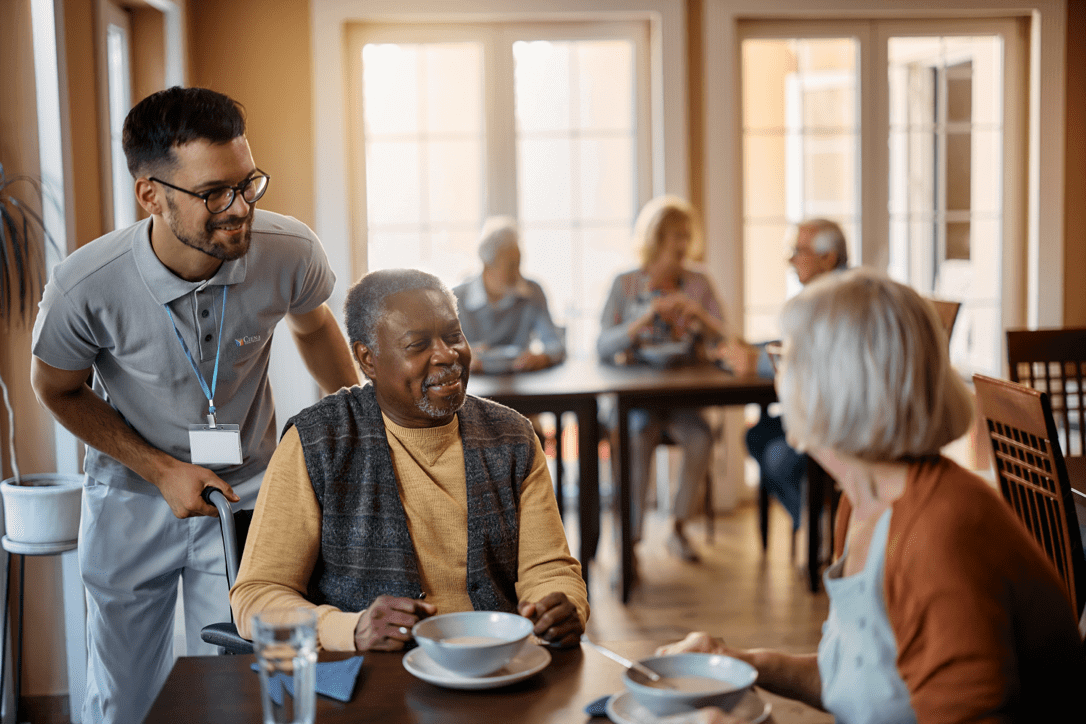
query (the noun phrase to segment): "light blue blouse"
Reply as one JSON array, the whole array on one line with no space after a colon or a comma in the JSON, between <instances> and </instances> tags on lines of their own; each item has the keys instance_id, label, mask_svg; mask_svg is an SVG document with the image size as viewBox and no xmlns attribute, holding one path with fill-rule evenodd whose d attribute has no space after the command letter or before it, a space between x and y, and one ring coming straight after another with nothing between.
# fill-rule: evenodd
<instances>
[{"instance_id":1,"label":"light blue blouse","mask_svg":"<svg viewBox=\"0 0 1086 724\"><path fill-rule=\"evenodd\" d=\"M911 724L918 721L910 703L909 692L896 667L897 648L896 640L887 615L883 594L885 555L891 512L888 508L877 521L863 571L848 577L842 577L845 555L825 572L824 581L830 602L829 616L824 624L817 657L822 689L822 705L835 716L837 724Z\"/></svg>"}]
</instances>

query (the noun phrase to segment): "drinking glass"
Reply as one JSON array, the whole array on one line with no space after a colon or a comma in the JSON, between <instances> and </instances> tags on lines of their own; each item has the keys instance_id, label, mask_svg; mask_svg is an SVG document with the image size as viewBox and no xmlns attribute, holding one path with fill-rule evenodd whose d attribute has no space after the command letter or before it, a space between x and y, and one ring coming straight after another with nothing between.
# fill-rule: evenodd
<instances>
[{"instance_id":1,"label":"drinking glass","mask_svg":"<svg viewBox=\"0 0 1086 724\"><path fill-rule=\"evenodd\" d=\"M253 643L259 670L264 724L314 724L315 715L316 615L313 609L293 608L265 611L253 617Z\"/></svg>"}]
</instances>

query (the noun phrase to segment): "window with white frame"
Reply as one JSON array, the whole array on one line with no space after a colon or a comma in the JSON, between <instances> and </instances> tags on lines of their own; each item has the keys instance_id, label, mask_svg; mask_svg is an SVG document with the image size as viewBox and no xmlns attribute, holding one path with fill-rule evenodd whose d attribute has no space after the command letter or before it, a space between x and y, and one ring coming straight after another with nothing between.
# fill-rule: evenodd
<instances>
[{"instance_id":1,"label":"window with white frame","mask_svg":"<svg viewBox=\"0 0 1086 724\"><path fill-rule=\"evenodd\" d=\"M566 327L571 355L587 356L594 347L599 311L614 274L636 264L636 252L630 246L630 229L641 204L651 196L652 169L649 156L648 27L643 23L498 24L471 26L350 25L351 86L361 97L361 111L352 117L354 184L365 203L354 209L368 269L414 266L434 273L451 286L478 272L477 234L487 215L511 214L521 223L522 273L543 284L555 322Z\"/></svg>"}]
</instances>

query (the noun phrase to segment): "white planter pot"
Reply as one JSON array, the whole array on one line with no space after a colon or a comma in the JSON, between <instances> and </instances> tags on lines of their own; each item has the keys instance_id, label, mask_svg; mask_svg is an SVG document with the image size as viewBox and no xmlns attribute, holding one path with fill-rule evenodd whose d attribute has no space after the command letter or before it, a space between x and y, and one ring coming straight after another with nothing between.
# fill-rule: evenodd
<instances>
[{"instance_id":1,"label":"white planter pot","mask_svg":"<svg viewBox=\"0 0 1086 724\"><path fill-rule=\"evenodd\" d=\"M3 502L6 533L9 540L29 544L52 544L74 542L78 536L84 475L47 473L21 476L21 483L15 486L13 477L3 481L0 486Z\"/></svg>"}]
</instances>

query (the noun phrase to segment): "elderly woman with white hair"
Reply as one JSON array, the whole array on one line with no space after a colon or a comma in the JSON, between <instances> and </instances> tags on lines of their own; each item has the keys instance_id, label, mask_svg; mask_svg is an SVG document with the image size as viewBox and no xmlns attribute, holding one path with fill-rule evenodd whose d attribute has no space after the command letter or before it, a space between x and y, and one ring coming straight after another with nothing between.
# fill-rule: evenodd
<instances>
[{"instance_id":1,"label":"elderly woman with white hair","mask_svg":"<svg viewBox=\"0 0 1086 724\"><path fill-rule=\"evenodd\" d=\"M699 342L716 345L724 335L721 307L707 276L687 266L687 259L698 232L695 213L688 201L674 196L659 196L645 205L635 223L634 242L640 248L641 266L615 278L603 311L597 349L600 359L610 362L620 356L634 361L653 348L677 350L676 358L693 360ZM672 507L674 528L667 544L674 556L695 563L700 558L684 534L684 522L692 515L695 493L707 474L712 448L711 428L698 409L677 408L661 414L638 409L630 412L633 507L632 533L634 542L640 539L650 460L664 430L683 450L683 459Z\"/></svg>"},{"instance_id":2,"label":"elderly woman with white hair","mask_svg":"<svg viewBox=\"0 0 1086 724\"><path fill-rule=\"evenodd\" d=\"M1086 665L1072 607L1051 564L1002 499L985 481L939 454L942 447L969 430L973 408L971 396L949 362L945 332L932 307L913 290L872 271L857 269L817 279L786 305L782 318L783 342L776 380L789 443L813 456L837 481L843 493L839 514L839 558L823 575L831 606L817 654L798 655L763 649L740 650L700 632L661 650L665 652L694 651L721 653L744 659L757 668L760 687L829 710L840 724L891 722L999 722L1061 721L1068 711L1080 711ZM713 722L736 721L721 714Z\"/></svg>"}]
</instances>

